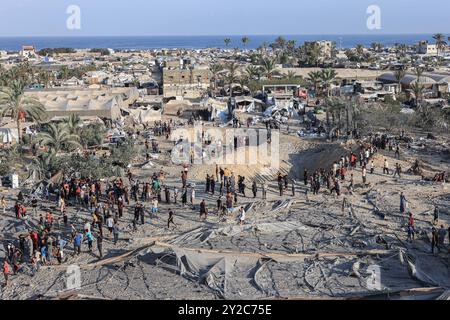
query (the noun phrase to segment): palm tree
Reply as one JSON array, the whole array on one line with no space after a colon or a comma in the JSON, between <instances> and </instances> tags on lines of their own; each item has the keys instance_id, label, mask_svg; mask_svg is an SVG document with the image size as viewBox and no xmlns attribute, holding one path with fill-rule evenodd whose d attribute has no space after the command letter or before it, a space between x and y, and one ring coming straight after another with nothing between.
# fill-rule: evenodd
<instances>
[{"instance_id":1,"label":"palm tree","mask_svg":"<svg viewBox=\"0 0 450 320\"><path fill-rule=\"evenodd\" d=\"M249 78L245 76L240 76L242 77L239 77L237 81L241 87L242 91L242 94L244 94L244 88L248 86L249 82Z\"/></svg>"},{"instance_id":2,"label":"palm tree","mask_svg":"<svg viewBox=\"0 0 450 320\"><path fill-rule=\"evenodd\" d=\"M276 47L282 50L284 50L286 46L286 39L284 37L280 36L275 40L275 43L274 41Z\"/></svg>"},{"instance_id":3,"label":"palm tree","mask_svg":"<svg viewBox=\"0 0 450 320\"><path fill-rule=\"evenodd\" d=\"M362 44L357 44L355 48L357 54L360 60L362 60L363 59L364 51L365 48L364 47Z\"/></svg>"},{"instance_id":4,"label":"palm tree","mask_svg":"<svg viewBox=\"0 0 450 320\"><path fill-rule=\"evenodd\" d=\"M223 70L223 66L220 64L214 64L210 66L210 70L213 76L214 82L214 91L217 87L217 80L219 72Z\"/></svg>"},{"instance_id":5,"label":"palm tree","mask_svg":"<svg viewBox=\"0 0 450 320\"><path fill-rule=\"evenodd\" d=\"M289 40L287 43L286 47L287 51L291 54L294 53L296 46L296 41L294 40Z\"/></svg>"},{"instance_id":6,"label":"palm tree","mask_svg":"<svg viewBox=\"0 0 450 320\"><path fill-rule=\"evenodd\" d=\"M262 72L262 71L260 66L252 65L250 65L246 67L245 72L246 74L249 79L261 81L260 80Z\"/></svg>"},{"instance_id":7,"label":"palm tree","mask_svg":"<svg viewBox=\"0 0 450 320\"><path fill-rule=\"evenodd\" d=\"M402 91L402 84L401 82L403 78L404 78L406 74L405 70L401 69L395 71L394 76L399 86L399 93L403 92Z\"/></svg>"},{"instance_id":8,"label":"palm tree","mask_svg":"<svg viewBox=\"0 0 450 320\"><path fill-rule=\"evenodd\" d=\"M296 75L296 73L294 71L290 70L289 70L286 75L287 76L285 76L287 80L291 81L295 79Z\"/></svg>"},{"instance_id":9,"label":"palm tree","mask_svg":"<svg viewBox=\"0 0 450 320\"><path fill-rule=\"evenodd\" d=\"M329 98L330 94L330 85L335 79L337 75L336 71L333 69L325 69L321 71L320 77L325 86L325 87L327 91L327 95Z\"/></svg>"},{"instance_id":10,"label":"palm tree","mask_svg":"<svg viewBox=\"0 0 450 320\"><path fill-rule=\"evenodd\" d=\"M416 102L416 105L420 107L419 101L420 101L423 94L424 89L425 89L424 85L421 84L421 82L417 81L411 85L411 88L414 93L415 98Z\"/></svg>"},{"instance_id":11,"label":"palm tree","mask_svg":"<svg viewBox=\"0 0 450 320\"><path fill-rule=\"evenodd\" d=\"M440 33L436 33L438 34L433 35L433 39L436 41L437 51L437 52L438 57L441 50L442 52L446 44L444 35Z\"/></svg>"},{"instance_id":12,"label":"palm tree","mask_svg":"<svg viewBox=\"0 0 450 320\"><path fill-rule=\"evenodd\" d=\"M226 65L227 73L225 78L227 83L228 83L230 92L230 97L232 97L233 90L232 87L234 83L238 80L237 72L238 68L238 66L235 62L231 62Z\"/></svg>"},{"instance_id":13,"label":"palm tree","mask_svg":"<svg viewBox=\"0 0 450 320\"><path fill-rule=\"evenodd\" d=\"M309 81L315 88L315 92L316 96L319 96L319 85L321 81L322 75L320 71L312 71L308 73L307 81Z\"/></svg>"},{"instance_id":14,"label":"palm tree","mask_svg":"<svg viewBox=\"0 0 450 320\"><path fill-rule=\"evenodd\" d=\"M38 82L44 86L44 87L48 87L48 85L51 79L51 75L50 72L43 70L38 73Z\"/></svg>"},{"instance_id":15,"label":"palm tree","mask_svg":"<svg viewBox=\"0 0 450 320\"><path fill-rule=\"evenodd\" d=\"M37 157L33 158L32 165L31 163L31 168L32 176L33 176L40 180L43 180L50 177L52 173L51 171L54 161L55 163L56 158L56 154L53 152L48 152L50 153L42 154Z\"/></svg>"},{"instance_id":16,"label":"palm tree","mask_svg":"<svg viewBox=\"0 0 450 320\"><path fill-rule=\"evenodd\" d=\"M372 42L374 43L371 43L370 48L371 46L371 49L375 52L377 52L378 44L376 42Z\"/></svg>"},{"instance_id":17,"label":"palm tree","mask_svg":"<svg viewBox=\"0 0 450 320\"><path fill-rule=\"evenodd\" d=\"M269 46L269 44L265 41L263 42L262 43L258 49L258 51L262 54L266 54L267 50Z\"/></svg>"},{"instance_id":18,"label":"palm tree","mask_svg":"<svg viewBox=\"0 0 450 320\"><path fill-rule=\"evenodd\" d=\"M63 65L60 70L60 76L61 80L66 80L68 79L70 75L70 71L68 67L65 65Z\"/></svg>"},{"instance_id":19,"label":"palm tree","mask_svg":"<svg viewBox=\"0 0 450 320\"><path fill-rule=\"evenodd\" d=\"M231 39L229 38L225 38L224 41L225 44L228 49L229 44L231 43Z\"/></svg>"},{"instance_id":20,"label":"palm tree","mask_svg":"<svg viewBox=\"0 0 450 320\"><path fill-rule=\"evenodd\" d=\"M70 134L78 134L79 129L82 123L81 119L78 115L74 114L70 114L68 118L63 119L63 123L66 125L68 130Z\"/></svg>"},{"instance_id":21,"label":"palm tree","mask_svg":"<svg viewBox=\"0 0 450 320\"><path fill-rule=\"evenodd\" d=\"M313 65L317 67L318 67L320 59L320 45L316 42L311 42L307 44L309 45L304 45L302 50L305 57L306 63L309 65Z\"/></svg>"},{"instance_id":22,"label":"palm tree","mask_svg":"<svg viewBox=\"0 0 450 320\"><path fill-rule=\"evenodd\" d=\"M260 63L263 71L263 75L266 77L270 80L272 79L273 75L274 75L278 72L276 72L275 64L275 60L270 58L262 58Z\"/></svg>"},{"instance_id":23,"label":"palm tree","mask_svg":"<svg viewBox=\"0 0 450 320\"><path fill-rule=\"evenodd\" d=\"M328 99L327 100L327 110L329 113L330 111L333 116L333 126L335 125L335 121L336 117L338 121L338 126L339 130L341 129L342 125L342 120L341 122L342 116L342 112L346 109L346 105L344 101L340 99L336 98L330 98Z\"/></svg>"},{"instance_id":24,"label":"palm tree","mask_svg":"<svg viewBox=\"0 0 450 320\"><path fill-rule=\"evenodd\" d=\"M14 80L9 87L4 87L0 89L0 116L4 117L9 116L16 121L19 143L22 141L22 132L21 123L27 117L33 121L42 121L45 117L45 107L34 97L24 95L25 82L18 80Z\"/></svg>"},{"instance_id":25,"label":"palm tree","mask_svg":"<svg viewBox=\"0 0 450 320\"><path fill-rule=\"evenodd\" d=\"M242 44L243 42L244 48L246 48L247 44L250 42L250 38L246 36L244 36L241 40Z\"/></svg>"},{"instance_id":26,"label":"palm tree","mask_svg":"<svg viewBox=\"0 0 450 320\"><path fill-rule=\"evenodd\" d=\"M44 132L40 133L39 138L41 145L49 147L50 151L56 154L61 151L65 150L70 151L77 148L83 148L79 142L79 136L74 134L70 133L67 125L63 123L53 124L52 122Z\"/></svg>"},{"instance_id":27,"label":"palm tree","mask_svg":"<svg viewBox=\"0 0 450 320\"><path fill-rule=\"evenodd\" d=\"M421 76L422 76L424 72L424 68L420 67L416 67L414 70L414 72L417 77L417 82L420 82L421 80Z\"/></svg>"}]
</instances>

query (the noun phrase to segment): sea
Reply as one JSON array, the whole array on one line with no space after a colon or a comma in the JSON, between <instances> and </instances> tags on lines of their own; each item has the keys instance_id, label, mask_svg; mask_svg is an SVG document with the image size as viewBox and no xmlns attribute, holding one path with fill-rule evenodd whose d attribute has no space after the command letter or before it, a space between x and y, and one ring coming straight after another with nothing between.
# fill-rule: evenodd
<instances>
[{"instance_id":1,"label":"sea","mask_svg":"<svg viewBox=\"0 0 450 320\"><path fill-rule=\"evenodd\" d=\"M124 50L143 50L147 49L172 48L198 49L209 48L227 48L223 40L230 37L231 41L228 48L240 48L255 49L261 46L265 42L269 43L273 42L279 36L273 35L249 35L250 41L245 47L241 41L243 36L97 36L35 37L0 37L0 50L13 51L20 51L23 45L32 45L39 50L45 48L56 48L65 47L77 49L106 48ZM338 49L342 49L354 47L358 44L368 47L374 42L382 43L386 47L392 46L398 43L411 45L416 43L421 40L427 40L433 43L432 34L416 34L386 35L370 34L368 35L288 35L282 36L287 40L295 40L297 45L302 45L305 41L326 40L335 41Z\"/></svg>"}]
</instances>

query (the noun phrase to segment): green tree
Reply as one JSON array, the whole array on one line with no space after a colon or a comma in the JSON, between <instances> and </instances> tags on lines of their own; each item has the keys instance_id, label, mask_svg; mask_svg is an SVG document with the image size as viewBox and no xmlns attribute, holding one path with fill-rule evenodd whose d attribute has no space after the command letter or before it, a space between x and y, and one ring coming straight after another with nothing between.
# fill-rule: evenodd
<instances>
[{"instance_id":1,"label":"green tree","mask_svg":"<svg viewBox=\"0 0 450 320\"><path fill-rule=\"evenodd\" d=\"M246 36L242 38L241 41L243 43L244 47L245 49L247 45L250 41L250 38Z\"/></svg>"},{"instance_id":2,"label":"green tree","mask_svg":"<svg viewBox=\"0 0 450 320\"><path fill-rule=\"evenodd\" d=\"M322 75L320 71L310 71L307 76L307 80L310 84L314 86L316 96L319 96L319 86L321 82L322 76Z\"/></svg>"},{"instance_id":3,"label":"green tree","mask_svg":"<svg viewBox=\"0 0 450 320\"><path fill-rule=\"evenodd\" d=\"M415 81L411 86L411 88L414 94L415 98L416 105L420 107L421 105L421 101L425 87L424 86L421 82L417 81Z\"/></svg>"},{"instance_id":4,"label":"green tree","mask_svg":"<svg viewBox=\"0 0 450 320\"><path fill-rule=\"evenodd\" d=\"M255 80L260 81L261 75L262 75L262 71L260 66L252 65L250 65L246 67L245 72L248 78L252 80Z\"/></svg>"},{"instance_id":5,"label":"green tree","mask_svg":"<svg viewBox=\"0 0 450 320\"><path fill-rule=\"evenodd\" d=\"M231 39L229 38L225 38L224 41L225 44L228 49L229 44L231 43Z\"/></svg>"},{"instance_id":6,"label":"green tree","mask_svg":"<svg viewBox=\"0 0 450 320\"><path fill-rule=\"evenodd\" d=\"M271 80L273 76L277 74L275 64L275 60L270 58L262 58L260 63L263 73L264 76Z\"/></svg>"},{"instance_id":7,"label":"green tree","mask_svg":"<svg viewBox=\"0 0 450 320\"><path fill-rule=\"evenodd\" d=\"M80 142L84 147L86 149L89 147L97 146L101 145L105 137L107 131L105 127L102 123L93 123L86 126L83 126L79 131Z\"/></svg>"},{"instance_id":8,"label":"green tree","mask_svg":"<svg viewBox=\"0 0 450 320\"><path fill-rule=\"evenodd\" d=\"M399 91L401 94L402 90L402 84L401 82L403 78L404 78L406 74L405 70L401 69L395 71L394 76L396 80L399 87Z\"/></svg>"},{"instance_id":9,"label":"green tree","mask_svg":"<svg viewBox=\"0 0 450 320\"><path fill-rule=\"evenodd\" d=\"M212 75L212 78L214 86L213 85L215 91L217 87L218 74L224 69L223 65L219 64L214 64L210 66L210 70Z\"/></svg>"},{"instance_id":10,"label":"green tree","mask_svg":"<svg viewBox=\"0 0 450 320\"><path fill-rule=\"evenodd\" d=\"M337 75L336 71L333 69L323 69L320 74L320 77L325 86L327 93L328 98L330 95L330 86L332 82L336 79Z\"/></svg>"},{"instance_id":11,"label":"green tree","mask_svg":"<svg viewBox=\"0 0 450 320\"><path fill-rule=\"evenodd\" d=\"M286 47L287 42L285 38L281 36L279 36L275 41L274 43L276 48L281 49L279 50L284 50Z\"/></svg>"},{"instance_id":12,"label":"green tree","mask_svg":"<svg viewBox=\"0 0 450 320\"><path fill-rule=\"evenodd\" d=\"M433 39L435 40L437 48L437 54L439 57L439 53L443 51L446 45L445 38L443 34L442 33L438 33L434 35L433 34Z\"/></svg>"},{"instance_id":13,"label":"green tree","mask_svg":"<svg viewBox=\"0 0 450 320\"><path fill-rule=\"evenodd\" d=\"M64 120L63 118L63 123L66 124L68 130L70 134L78 134L79 128L81 127L82 123L81 118L76 114L70 114L68 118L67 116Z\"/></svg>"},{"instance_id":14,"label":"green tree","mask_svg":"<svg viewBox=\"0 0 450 320\"><path fill-rule=\"evenodd\" d=\"M232 95L233 91L232 87L234 83L238 80L237 72L238 68L238 66L235 62L231 62L226 65L227 73L225 77L226 82L229 86L230 94L230 98Z\"/></svg>"},{"instance_id":15,"label":"green tree","mask_svg":"<svg viewBox=\"0 0 450 320\"><path fill-rule=\"evenodd\" d=\"M24 118L28 118L32 121L41 121L45 119L45 110L43 105L34 97L24 94L25 86L25 82L19 80L15 80L7 87L2 87L0 90L0 117L10 116L16 123L18 132L19 144L22 140L22 132L21 123Z\"/></svg>"}]
</instances>

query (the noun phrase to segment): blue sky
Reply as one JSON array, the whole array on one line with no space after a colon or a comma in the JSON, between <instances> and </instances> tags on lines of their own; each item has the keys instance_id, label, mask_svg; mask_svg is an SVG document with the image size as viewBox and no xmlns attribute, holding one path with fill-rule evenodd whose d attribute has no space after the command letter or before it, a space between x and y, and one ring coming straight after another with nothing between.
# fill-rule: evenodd
<instances>
[{"instance_id":1,"label":"blue sky","mask_svg":"<svg viewBox=\"0 0 450 320\"><path fill-rule=\"evenodd\" d=\"M450 0L444 0L301 0L125 0L0 0L0 36L49 36L148 35L247 35L332 34L365 34L376 33L381 34L426 33L450 33ZM373 3L381 8L381 30L372 31L366 28L366 8ZM81 30L70 30L65 27L68 16L65 11L69 5L78 5L81 10Z\"/></svg>"}]
</instances>

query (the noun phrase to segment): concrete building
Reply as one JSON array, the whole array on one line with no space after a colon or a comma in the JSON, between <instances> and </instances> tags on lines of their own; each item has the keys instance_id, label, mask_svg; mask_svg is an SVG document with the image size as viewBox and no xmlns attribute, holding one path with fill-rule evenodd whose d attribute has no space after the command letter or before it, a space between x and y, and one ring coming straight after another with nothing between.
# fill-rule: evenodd
<instances>
[{"instance_id":1,"label":"concrete building","mask_svg":"<svg viewBox=\"0 0 450 320\"><path fill-rule=\"evenodd\" d=\"M208 66L199 66L191 65L184 68L163 68L163 89L164 97L177 97L195 99L202 97L205 91L209 90L210 84L210 71Z\"/></svg>"},{"instance_id":2,"label":"concrete building","mask_svg":"<svg viewBox=\"0 0 450 320\"><path fill-rule=\"evenodd\" d=\"M37 57L36 48L35 50L34 46L22 46L22 50L20 52L20 56L24 57L22 58L32 59Z\"/></svg>"},{"instance_id":3,"label":"concrete building","mask_svg":"<svg viewBox=\"0 0 450 320\"><path fill-rule=\"evenodd\" d=\"M429 44L428 41L420 41L417 45L417 52L418 54L431 55L437 55L438 53L438 49L436 44Z\"/></svg>"},{"instance_id":4,"label":"concrete building","mask_svg":"<svg viewBox=\"0 0 450 320\"><path fill-rule=\"evenodd\" d=\"M328 41L322 40L323 41L319 41L305 42L305 47L307 47L318 46L320 54L319 58L323 61L324 60L332 59L335 55L334 49L336 44L332 41Z\"/></svg>"}]
</instances>

